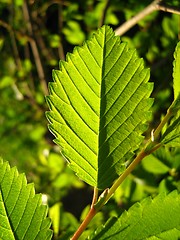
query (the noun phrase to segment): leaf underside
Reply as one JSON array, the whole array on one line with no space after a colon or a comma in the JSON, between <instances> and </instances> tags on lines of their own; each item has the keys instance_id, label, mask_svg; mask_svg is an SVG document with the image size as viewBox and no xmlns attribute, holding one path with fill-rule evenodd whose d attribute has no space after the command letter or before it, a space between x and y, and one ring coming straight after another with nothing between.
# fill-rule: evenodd
<instances>
[{"instance_id":1,"label":"leaf underside","mask_svg":"<svg viewBox=\"0 0 180 240\"><path fill-rule=\"evenodd\" d=\"M160 194L152 200L151 198L145 198L142 202L134 204L129 210L124 212L119 218L113 218L107 222L105 226L98 230L90 239L97 240L103 240L107 239L120 240L118 239L125 240L140 240L145 239L154 240L158 239L169 240L175 240L180 239L180 195L175 191L168 195L165 195L165 192Z\"/></svg>"},{"instance_id":2,"label":"leaf underside","mask_svg":"<svg viewBox=\"0 0 180 240\"><path fill-rule=\"evenodd\" d=\"M50 122L50 129L56 138L55 142L60 145L62 153L68 161L70 166L80 178L89 184L98 188L104 189L110 186L117 176L123 172L125 163L132 155L134 150L138 148L143 139L142 134L146 128L145 122L149 119L150 114L149 109L152 105L152 101L149 97L153 87L151 83L148 83L149 75L149 69L144 69L143 60L138 57L135 50L129 50L126 44L120 42L120 38L115 36L111 28L103 25L93 36L89 41L85 42L82 47L76 47L72 54L68 54L66 61L60 61L60 70L53 71L53 76L54 82L49 84L50 94L47 98L48 104L51 111L47 113L47 117Z\"/></svg>"},{"instance_id":3,"label":"leaf underside","mask_svg":"<svg viewBox=\"0 0 180 240\"><path fill-rule=\"evenodd\" d=\"M49 230L50 224L50 219L46 218L47 211L47 207L42 205L41 200L42 198L40 194L36 195L35 196L33 184L27 184L24 174L18 174L17 168L11 168L7 162L3 163L0 158L0 220L0 239L3 240L43 240L41 239L50 240L53 233Z\"/></svg>"}]
</instances>

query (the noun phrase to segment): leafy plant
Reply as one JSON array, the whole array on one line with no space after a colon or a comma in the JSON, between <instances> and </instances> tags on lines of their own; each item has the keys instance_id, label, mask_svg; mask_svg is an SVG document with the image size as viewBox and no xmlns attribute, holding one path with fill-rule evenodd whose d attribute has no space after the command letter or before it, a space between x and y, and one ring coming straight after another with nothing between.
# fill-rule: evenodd
<instances>
[{"instance_id":1,"label":"leafy plant","mask_svg":"<svg viewBox=\"0 0 180 240\"><path fill-rule=\"evenodd\" d=\"M158 127L154 130L148 130L148 121L152 119L151 110L153 100L149 97L153 89L153 84L149 82L149 69L145 69L143 61L133 49L129 49L127 45L115 36L111 28L104 26L97 31L90 40L84 43L83 47L76 47L73 54L68 54L66 61L60 61L60 70L54 70L53 74L54 82L49 84L50 94L47 99L51 111L47 113L50 124L49 128L56 137L55 142L60 146L64 158L68 160L70 166L82 180L94 188L94 194L89 212L87 207L81 217L84 221L71 239L93 239L153 239L157 238L170 239L178 239L180 235L180 201L178 191L172 191L170 186L169 194L163 193L164 191L168 192L165 184L161 184L162 192L154 192L155 198L142 196L139 202L130 207L129 210L112 213L105 225L100 211L108 201L111 205L112 195L116 201L121 196L122 186L135 168L143 159L141 172L148 171L153 174L169 174L172 183L176 183L179 177L176 171L180 168L177 148L173 153L176 159L171 156L171 148L179 147L179 112L180 90L179 75L180 63L179 59L180 51L180 43L176 47L173 73L174 83L174 100ZM33 185L27 184L24 176L18 174L16 168L10 168L7 162L0 161L0 188L1 192L0 219L0 239L51 239L50 221L46 216L47 207L41 205L41 195L35 195ZM60 219L62 208L59 202L49 209L54 231L54 238L58 240L59 224L65 226L66 233L61 235L59 239L69 239L77 225L77 220L67 213ZM63 186L65 180L59 176L64 166L59 156L55 155L47 160L42 159L43 166L49 164L45 177L49 174L49 178L56 184ZM64 33L69 40L69 31L80 32L79 25L67 24ZM142 134L147 130L146 137L151 131L151 138L145 140ZM32 140L37 138L36 132L31 133ZM73 43L78 42L75 33ZM39 128L40 133L44 135L44 129ZM84 231L89 223L89 230ZM125 184L131 185L131 180ZM160 167L162 171L155 170ZM82 41L84 37L81 33ZM68 179L68 174L64 178ZM178 189L178 184L174 187Z\"/></svg>"},{"instance_id":2,"label":"leafy plant","mask_svg":"<svg viewBox=\"0 0 180 240\"><path fill-rule=\"evenodd\" d=\"M90 211L82 224L71 239L77 239L94 216L111 197L119 186L141 160L162 146L169 146L174 147L178 145L179 139L179 119L178 115L180 86L179 81L179 43L175 51L174 74L174 93L175 99L157 128L151 131L151 137L137 154L133 161L132 158L135 151L137 151L143 143L143 139L142 134L147 128L146 122L150 119L150 108L153 101L149 97L152 91L152 83L148 83L149 75L149 70L144 67L143 60L138 57L135 50L128 49L126 43L121 43L119 37L116 37L109 27L103 26L94 36L81 47L75 47L73 54L68 54L66 61L60 61L60 70L55 70L53 73L54 82L49 84L50 95L47 99L51 111L46 114L50 122L50 129L56 137L55 142L60 145L63 156L68 160L70 166L82 180L94 187L94 194ZM166 216L168 207L164 203L162 207L162 201L173 206L174 211L178 210L176 204L179 200L179 196L176 192L167 196L162 194L152 200L147 199L131 208L128 212L129 221L126 220L127 216L124 214L118 219L108 222L100 233L94 239L105 239L108 237L115 239L125 238L134 239L146 238L152 236L160 237L162 234L165 239L169 238L170 233L174 239L180 236L179 228L180 224L180 219L175 217L176 221L171 226L163 223ZM136 220L141 228L141 224L147 224L141 231L137 230ZM156 213L159 207L163 212L158 212L160 218L157 218ZM151 211L153 219L146 220ZM143 233L148 224L149 232ZM173 196L177 196L177 201L173 202ZM142 214L142 223L138 220ZM162 135L160 134L163 129L167 125ZM154 228L154 224L160 226ZM139 235L133 235L137 231ZM99 195L100 189L103 192ZM141 212L146 211L148 212L145 214ZM139 213L136 211L139 207Z\"/></svg>"}]
</instances>

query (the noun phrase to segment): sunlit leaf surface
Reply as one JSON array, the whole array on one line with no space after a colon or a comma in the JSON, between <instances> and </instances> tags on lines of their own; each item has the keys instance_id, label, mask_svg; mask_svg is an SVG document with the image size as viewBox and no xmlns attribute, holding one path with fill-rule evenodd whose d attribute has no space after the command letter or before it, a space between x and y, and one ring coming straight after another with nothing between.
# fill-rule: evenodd
<instances>
[{"instance_id":1,"label":"sunlit leaf surface","mask_svg":"<svg viewBox=\"0 0 180 240\"><path fill-rule=\"evenodd\" d=\"M144 69L143 60L138 57L135 50L128 50L126 43L121 43L119 37L115 37L113 31L108 26L104 26L93 35L90 41L88 41L81 47L76 47L72 54L68 54L66 61L60 61L60 70L55 70L53 73L54 82L49 84L50 95L47 99L51 110L47 115L50 122L50 129L56 137L56 143L61 146L62 153L69 162L70 166L77 174L82 179L89 184L103 189L111 185L114 180L124 169L124 163L132 154L134 150L138 148L143 139L142 134L146 128L144 124L149 116L149 111L152 101L149 97L152 90L152 84L148 83L149 75L149 69Z\"/></svg>"}]
</instances>

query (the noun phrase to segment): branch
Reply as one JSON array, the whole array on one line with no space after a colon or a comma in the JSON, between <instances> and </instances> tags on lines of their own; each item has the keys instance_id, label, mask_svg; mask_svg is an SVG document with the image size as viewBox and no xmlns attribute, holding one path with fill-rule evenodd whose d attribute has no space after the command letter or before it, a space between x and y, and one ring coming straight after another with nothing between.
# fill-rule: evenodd
<instances>
[{"instance_id":1,"label":"branch","mask_svg":"<svg viewBox=\"0 0 180 240\"><path fill-rule=\"evenodd\" d=\"M176 14L180 15L180 7L175 7L166 5L166 4L161 3L157 5L157 10L161 10L162 11Z\"/></svg>"},{"instance_id":2,"label":"branch","mask_svg":"<svg viewBox=\"0 0 180 240\"><path fill-rule=\"evenodd\" d=\"M25 37L30 44L33 40L34 41L31 37L21 32L14 29L13 28L10 24L6 22L1 19L0 20L0 26L4 27L9 33L11 39L12 45L12 47L14 54L15 61L18 71L20 71L22 70L22 66L20 57L17 44L16 41L15 36L18 38ZM37 107L37 108L41 110L38 105L34 99L33 94L31 93L34 88L34 86L32 83L30 89L27 83L26 81L26 83L24 86L26 89L26 94L30 101L32 105ZM14 83L12 86L12 88L15 93L16 97L18 100L22 100L24 96L23 95L20 91L17 85ZM30 55L26 58L30 59Z\"/></svg>"},{"instance_id":3,"label":"branch","mask_svg":"<svg viewBox=\"0 0 180 240\"><path fill-rule=\"evenodd\" d=\"M122 35L135 25L141 20L148 15L155 11L163 11L173 13L180 14L180 8L168 6L164 4L163 4L162 0L154 0L152 3L145 8L139 13L138 14L127 21L115 30L115 34L118 35Z\"/></svg>"},{"instance_id":4,"label":"branch","mask_svg":"<svg viewBox=\"0 0 180 240\"><path fill-rule=\"evenodd\" d=\"M40 29L46 29L45 25L44 24L44 23L40 17L39 19L37 15L35 19L34 19L36 22L37 26L36 28L33 32L35 36L39 49L43 57L49 62L52 60L54 60L56 58L53 53L52 48L49 47L49 48L46 46L45 39L39 30Z\"/></svg>"},{"instance_id":5,"label":"branch","mask_svg":"<svg viewBox=\"0 0 180 240\"><path fill-rule=\"evenodd\" d=\"M10 32L13 31L13 32L16 36L17 39L22 37L26 38L28 42L34 41L33 38L26 34L18 30L18 31L12 28L12 26L8 23L4 21L1 19L0 20L0 26L5 27L3 28L8 29L6 30Z\"/></svg>"},{"instance_id":6,"label":"branch","mask_svg":"<svg viewBox=\"0 0 180 240\"><path fill-rule=\"evenodd\" d=\"M98 24L100 28L104 23L105 19L108 8L110 4L110 0L106 0L106 1L103 11L102 16L99 21L99 24Z\"/></svg>"},{"instance_id":7,"label":"branch","mask_svg":"<svg viewBox=\"0 0 180 240\"><path fill-rule=\"evenodd\" d=\"M18 70L21 70L22 68L21 60L20 59L18 49L16 42L16 40L14 36L14 31L10 24L7 23L0 19L0 26L4 27L5 28L6 28L9 33L11 38L12 46L15 58L16 63Z\"/></svg>"},{"instance_id":8,"label":"branch","mask_svg":"<svg viewBox=\"0 0 180 240\"><path fill-rule=\"evenodd\" d=\"M47 83L46 83L44 71L41 60L38 48L35 40L33 39L34 40L30 42L31 48L33 53L36 66L38 74L40 81L41 87L44 94L46 95L48 94ZM27 22L27 28L30 35L31 36L33 36L33 30L32 26L29 12L27 4L26 0L25 2L24 0L23 9L25 21Z\"/></svg>"},{"instance_id":9,"label":"branch","mask_svg":"<svg viewBox=\"0 0 180 240\"><path fill-rule=\"evenodd\" d=\"M87 226L95 215L96 215L97 212L95 208L94 209L94 205L97 201L98 194L98 190L95 186L94 191L91 207L89 211L89 212L84 220L79 227L70 240L76 240L81 236L83 232L86 228Z\"/></svg>"},{"instance_id":10,"label":"branch","mask_svg":"<svg viewBox=\"0 0 180 240\"><path fill-rule=\"evenodd\" d=\"M60 37L61 38L60 43L58 50L59 58L63 60L65 60L65 55L63 45L63 38L62 34L63 24L63 4L62 5L58 5L58 33ZM63 1L61 2L63 3Z\"/></svg>"}]
</instances>

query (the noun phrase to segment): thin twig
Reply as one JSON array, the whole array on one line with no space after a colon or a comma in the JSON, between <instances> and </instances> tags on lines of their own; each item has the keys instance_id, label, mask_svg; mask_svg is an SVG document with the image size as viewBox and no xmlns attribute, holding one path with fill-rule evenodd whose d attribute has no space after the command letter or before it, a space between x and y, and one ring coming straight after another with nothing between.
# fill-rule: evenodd
<instances>
[{"instance_id":1,"label":"thin twig","mask_svg":"<svg viewBox=\"0 0 180 240\"><path fill-rule=\"evenodd\" d=\"M134 169L143 158L148 155L148 154L143 151L145 150L142 150L132 162L120 176L115 182L110 189L108 194L105 200L106 203L109 200L116 190L120 185L126 178Z\"/></svg>"},{"instance_id":2,"label":"thin twig","mask_svg":"<svg viewBox=\"0 0 180 240\"><path fill-rule=\"evenodd\" d=\"M0 20L0 26L2 26L8 30L9 32L12 28L9 24L5 22L1 19Z\"/></svg>"},{"instance_id":3,"label":"thin twig","mask_svg":"<svg viewBox=\"0 0 180 240\"><path fill-rule=\"evenodd\" d=\"M23 32L15 30L16 29L13 29L11 25L1 19L0 20L0 26L1 26L8 30L7 31L11 32L9 31L13 31L13 33L17 36L15 37L19 38L23 37L27 39L27 41L32 42L30 41L35 41L28 35L23 33Z\"/></svg>"},{"instance_id":4,"label":"thin twig","mask_svg":"<svg viewBox=\"0 0 180 240\"><path fill-rule=\"evenodd\" d=\"M38 46L43 57L49 62L52 60L56 59L56 58L53 53L52 48L48 48L46 43L45 42L45 38L44 38L39 30L40 29L46 29L46 25L45 27L44 23L41 18L40 19L36 13L35 21L36 19L36 24L39 26L33 31L34 33L34 35L36 39Z\"/></svg>"},{"instance_id":5,"label":"thin twig","mask_svg":"<svg viewBox=\"0 0 180 240\"><path fill-rule=\"evenodd\" d=\"M14 13L15 13L13 8L12 5L10 9L11 11L10 23L8 24L5 23L3 27L4 27L8 30L10 37L12 48L13 52L16 65L17 71L21 71L22 69L22 65L19 52L16 40L14 30L13 32L13 28L14 27L8 27L12 25L13 26L14 18ZM15 82L11 86L15 94L16 98L16 99L21 100L24 98L23 94L21 92Z\"/></svg>"},{"instance_id":6,"label":"thin twig","mask_svg":"<svg viewBox=\"0 0 180 240\"><path fill-rule=\"evenodd\" d=\"M14 54L16 66L19 72L20 71L22 70L22 65L19 53L18 48L15 37L24 37L30 42L34 40L29 36L23 33L16 30L12 27L12 23L11 25L4 21L0 19L0 26L4 27L9 33L11 39L12 45L12 47ZM40 109L38 105L34 99L32 92L32 89L34 89L34 86L33 81L30 88L29 87L27 83L27 81L24 86L26 89L26 94L30 101L32 105L38 107L36 108ZM14 82L14 85L12 85L12 89L13 89L15 93L17 98L20 100L22 100L24 96L23 95L20 91L17 85ZM29 56L25 58L29 59L31 57Z\"/></svg>"},{"instance_id":7,"label":"thin twig","mask_svg":"<svg viewBox=\"0 0 180 240\"><path fill-rule=\"evenodd\" d=\"M127 177L135 168L144 158L152 153L158 149L163 145L159 143L152 148L148 151L147 152L144 148L137 156L126 169L115 182L110 189L107 195L103 205L110 199L116 190L120 185ZM152 140L148 141L151 142L151 141Z\"/></svg>"},{"instance_id":8,"label":"thin twig","mask_svg":"<svg viewBox=\"0 0 180 240\"><path fill-rule=\"evenodd\" d=\"M169 6L165 4L161 4L161 3L157 5L157 10L161 10L162 11L176 14L180 15L180 7L170 6Z\"/></svg>"},{"instance_id":9,"label":"thin twig","mask_svg":"<svg viewBox=\"0 0 180 240\"><path fill-rule=\"evenodd\" d=\"M6 28L9 33L11 38L12 46L14 52L16 64L19 70L21 70L22 65L20 59L18 50L16 42L14 35L14 33L13 29L10 24L7 23L0 19L0 26L1 26L5 28Z\"/></svg>"},{"instance_id":10,"label":"thin twig","mask_svg":"<svg viewBox=\"0 0 180 240\"><path fill-rule=\"evenodd\" d=\"M87 226L95 215L96 215L97 212L95 208L94 209L94 204L96 203L98 195L98 190L95 186L94 191L91 207L89 211L89 212L86 217L77 230L72 237L71 240L77 240L81 235L86 228Z\"/></svg>"},{"instance_id":11,"label":"thin twig","mask_svg":"<svg viewBox=\"0 0 180 240\"><path fill-rule=\"evenodd\" d=\"M43 12L46 12L48 8L55 4L63 5L67 7L70 6L71 3L69 1L61 0L54 0L46 2L42 5L42 7L40 6L37 10L38 12L37 13L41 15L45 13Z\"/></svg>"},{"instance_id":12,"label":"thin twig","mask_svg":"<svg viewBox=\"0 0 180 240\"><path fill-rule=\"evenodd\" d=\"M44 94L46 95L48 94L48 90L46 81L44 71L41 60L38 48L35 40L34 40L30 42L30 43L34 57L35 62L38 74L40 81L41 87ZM28 6L26 1L24 1L23 7L24 17L27 23L27 28L30 35L33 36L33 30L30 17Z\"/></svg>"},{"instance_id":13,"label":"thin twig","mask_svg":"<svg viewBox=\"0 0 180 240\"><path fill-rule=\"evenodd\" d=\"M102 17L100 18L98 26L100 27L104 24L106 15L110 2L110 0L106 0L106 2L102 13Z\"/></svg>"},{"instance_id":14,"label":"thin twig","mask_svg":"<svg viewBox=\"0 0 180 240\"><path fill-rule=\"evenodd\" d=\"M18 71L21 71L22 69L22 65L19 53L18 48L16 41L16 39L14 33L12 29L9 29L9 33L11 38L12 48L13 48L14 56L16 64Z\"/></svg>"},{"instance_id":15,"label":"thin twig","mask_svg":"<svg viewBox=\"0 0 180 240\"><path fill-rule=\"evenodd\" d=\"M63 2L64 2L63 0L61 5L60 3L58 6L58 32L61 39L60 40L60 44L58 49L59 57L61 60L65 60L65 55L63 45L63 38L62 34L63 24Z\"/></svg>"},{"instance_id":16,"label":"thin twig","mask_svg":"<svg viewBox=\"0 0 180 240\"><path fill-rule=\"evenodd\" d=\"M93 198L91 206L92 207L96 204L98 196L98 190L95 186L94 189L94 191Z\"/></svg>"},{"instance_id":17,"label":"thin twig","mask_svg":"<svg viewBox=\"0 0 180 240\"><path fill-rule=\"evenodd\" d=\"M178 14L180 14L180 8L169 6L165 5L162 1L163 0L155 0L149 5L145 8L139 13L138 14L127 21L115 30L115 34L118 35L122 35L135 25L141 20L148 15L155 11L163 11Z\"/></svg>"}]
</instances>

